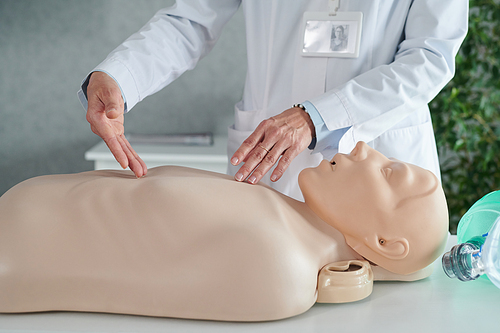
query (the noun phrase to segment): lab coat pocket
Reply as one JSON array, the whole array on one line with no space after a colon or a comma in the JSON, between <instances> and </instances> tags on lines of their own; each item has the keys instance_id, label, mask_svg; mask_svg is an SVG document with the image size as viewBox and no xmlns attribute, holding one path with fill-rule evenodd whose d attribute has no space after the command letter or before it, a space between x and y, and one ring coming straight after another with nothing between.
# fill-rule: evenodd
<instances>
[{"instance_id":1,"label":"lab coat pocket","mask_svg":"<svg viewBox=\"0 0 500 333\"><path fill-rule=\"evenodd\" d=\"M394 129L387 131L374 140L372 147L388 157L394 157L405 162L420 166L431 171L440 178L438 157L433 128L430 120L418 125Z\"/></svg>"},{"instance_id":2,"label":"lab coat pocket","mask_svg":"<svg viewBox=\"0 0 500 333\"><path fill-rule=\"evenodd\" d=\"M235 105L235 118L234 129L238 131L248 131L253 132L259 124L265 117L263 114L265 112L262 110L243 110L243 106L241 102L240 102Z\"/></svg>"}]
</instances>

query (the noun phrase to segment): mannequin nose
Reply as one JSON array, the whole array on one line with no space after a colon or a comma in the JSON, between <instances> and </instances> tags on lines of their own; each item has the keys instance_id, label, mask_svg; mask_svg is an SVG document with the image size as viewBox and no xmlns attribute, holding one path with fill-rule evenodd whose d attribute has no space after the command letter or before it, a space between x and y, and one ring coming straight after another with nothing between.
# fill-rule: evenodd
<instances>
[{"instance_id":1,"label":"mannequin nose","mask_svg":"<svg viewBox=\"0 0 500 333\"><path fill-rule=\"evenodd\" d=\"M351 151L350 156L354 158L355 160L360 161L366 159L368 152L372 148L368 146L365 142L361 141L359 141L356 145L354 149Z\"/></svg>"}]
</instances>

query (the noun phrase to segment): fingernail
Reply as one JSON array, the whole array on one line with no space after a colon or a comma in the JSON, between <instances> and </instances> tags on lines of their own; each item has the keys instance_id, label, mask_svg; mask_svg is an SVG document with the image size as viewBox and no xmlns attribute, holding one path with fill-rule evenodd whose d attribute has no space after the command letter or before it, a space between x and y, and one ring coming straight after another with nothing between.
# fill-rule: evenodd
<instances>
[{"instance_id":1,"label":"fingernail","mask_svg":"<svg viewBox=\"0 0 500 333\"><path fill-rule=\"evenodd\" d=\"M278 176L276 175L272 175L271 177L271 181L275 182L278 178Z\"/></svg>"},{"instance_id":2,"label":"fingernail","mask_svg":"<svg viewBox=\"0 0 500 333\"><path fill-rule=\"evenodd\" d=\"M252 184L254 184L256 181L257 180L255 176L252 175L249 179L248 182Z\"/></svg>"},{"instance_id":3,"label":"fingernail","mask_svg":"<svg viewBox=\"0 0 500 333\"><path fill-rule=\"evenodd\" d=\"M239 160L238 159L237 157L233 157L231 160L231 164L233 165L237 165Z\"/></svg>"},{"instance_id":4,"label":"fingernail","mask_svg":"<svg viewBox=\"0 0 500 333\"><path fill-rule=\"evenodd\" d=\"M242 181L243 179L243 174L239 173L238 172L235 176L235 179L238 181Z\"/></svg>"}]
</instances>

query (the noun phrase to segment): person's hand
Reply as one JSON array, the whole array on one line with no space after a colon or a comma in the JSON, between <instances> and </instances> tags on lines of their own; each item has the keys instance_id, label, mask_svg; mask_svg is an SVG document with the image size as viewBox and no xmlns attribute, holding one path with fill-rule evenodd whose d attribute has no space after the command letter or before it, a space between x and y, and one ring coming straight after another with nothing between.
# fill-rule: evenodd
<instances>
[{"instance_id":1,"label":"person's hand","mask_svg":"<svg viewBox=\"0 0 500 333\"><path fill-rule=\"evenodd\" d=\"M243 162L244 164L235 175L236 181L242 181L248 178L248 182L252 184L259 182L266 173L278 162L277 166L274 170L270 178L274 182L279 180L294 158L301 152L309 146L315 132L314 126L309 116L305 111L298 107L294 107L285 111L278 115L262 121L256 129L242 144L234 154L231 159L231 163L236 166Z\"/></svg>"},{"instance_id":2,"label":"person's hand","mask_svg":"<svg viewBox=\"0 0 500 333\"><path fill-rule=\"evenodd\" d=\"M90 123L92 132L93 132L102 138L122 168L130 168L138 178L146 175L147 171L146 165L134 150L124 135L124 103L121 94L120 88L114 80L104 72L92 72L87 89L88 106L86 119Z\"/></svg>"}]
</instances>

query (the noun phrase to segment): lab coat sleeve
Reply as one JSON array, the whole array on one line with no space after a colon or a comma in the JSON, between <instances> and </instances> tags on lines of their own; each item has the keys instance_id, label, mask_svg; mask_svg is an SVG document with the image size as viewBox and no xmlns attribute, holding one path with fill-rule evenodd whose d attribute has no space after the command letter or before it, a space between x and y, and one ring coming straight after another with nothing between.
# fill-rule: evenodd
<instances>
[{"instance_id":1,"label":"lab coat sleeve","mask_svg":"<svg viewBox=\"0 0 500 333\"><path fill-rule=\"evenodd\" d=\"M210 51L218 39L224 26L238 9L241 0L177 0L176 4L172 7L160 10L154 16L145 26L110 53L106 59L93 70L106 72L112 76L120 86L128 111L146 97L160 90L173 81L186 71L194 68L198 61ZM81 91L79 93L80 99L87 96Z\"/></svg>"},{"instance_id":2,"label":"lab coat sleeve","mask_svg":"<svg viewBox=\"0 0 500 333\"><path fill-rule=\"evenodd\" d=\"M329 131L350 127L339 142L339 152L349 153L358 141L372 141L414 111L430 102L455 74L455 57L467 31L468 17L468 0L415 0L409 9L404 32L405 38L400 44L393 63L377 67L354 78L342 85L315 98L309 100L316 107Z\"/></svg>"}]
</instances>

